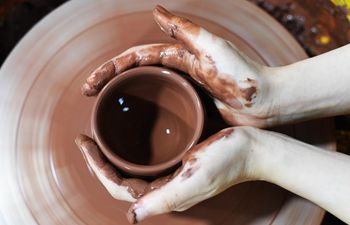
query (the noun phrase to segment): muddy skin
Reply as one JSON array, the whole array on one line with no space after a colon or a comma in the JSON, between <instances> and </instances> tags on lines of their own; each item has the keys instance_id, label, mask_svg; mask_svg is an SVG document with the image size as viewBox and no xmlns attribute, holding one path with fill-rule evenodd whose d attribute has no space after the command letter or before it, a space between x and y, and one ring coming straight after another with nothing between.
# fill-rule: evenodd
<instances>
[{"instance_id":1,"label":"muddy skin","mask_svg":"<svg viewBox=\"0 0 350 225\"><path fill-rule=\"evenodd\" d=\"M81 151L85 159L87 157L91 158L95 166L99 169L103 176L110 180L118 185L127 187L128 192L136 199L137 199L149 192L159 188L166 183L170 181L173 176L171 175L159 178L151 182L146 181L141 179L133 178L123 178L121 174L117 171L115 167L110 164L107 159L102 153L97 145L94 140L85 135L79 135L75 141L77 145ZM90 166L88 162L86 161L87 165Z\"/></svg>"},{"instance_id":2,"label":"muddy skin","mask_svg":"<svg viewBox=\"0 0 350 225\"><path fill-rule=\"evenodd\" d=\"M180 176L184 177L188 177L192 176L194 172L198 169L199 169L199 165L196 165L197 161L195 154L196 152L205 150L207 146L211 145L214 142L222 138L229 136L234 132L234 128L230 127L232 128L227 128L211 136L204 141L190 149L185 155L183 158L182 162L182 166L174 173L173 177L174 177L183 172L184 167L185 164L189 163L190 165L189 171L186 170L184 173L186 173L185 175L183 174Z\"/></svg>"},{"instance_id":3,"label":"muddy skin","mask_svg":"<svg viewBox=\"0 0 350 225\"><path fill-rule=\"evenodd\" d=\"M136 199L144 195L149 183L140 179L136 179L132 178L128 179L123 178L120 173L116 170L114 166L112 166L101 152L94 140L85 135L79 135L75 141L77 145L82 152L85 158L90 157L95 165L106 178L119 185L127 187L128 192ZM88 167L89 165L87 161Z\"/></svg>"},{"instance_id":4,"label":"muddy skin","mask_svg":"<svg viewBox=\"0 0 350 225\"><path fill-rule=\"evenodd\" d=\"M199 168L200 167L191 167L189 168L185 171L184 171L181 176L183 179L181 180L185 180L191 177Z\"/></svg>"},{"instance_id":5,"label":"muddy skin","mask_svg":"<svg viewBox=\"0 0 350 225\"><path fill-rule=\"evenodd\" d=\"M239 124L235 120L230 108L234 111L241 110L245 107L249 108L254 106L254 99L258 92L258 84L256 80L249 78L244 82L249 83L248 88L241 88L236 81L231 79L231 75L219 73L215 60L210 54L197 50L192 42L191 37L199 37L201 28L190 21L180 17L175 16L158 5L153 12L155 20L165 33L178 40L184 44L159 44L135 47L112 59L93 72L82 87L83 94L89 96L96 95L108 81L120 73L135 66L155 65L159 64L182 71L191 75L193 79L210 92L211 95L226 104L228 109L219 109L224 119L230 124ZM78 137L76 143L80 149L86 149L83 151L84 156L92 158L95 164L106 177L119 185L127 187L127 191L137 200L149 192L156 190L180 174L183 181L192 177L200 167L199 162L195 155L196 152L205 150L207 146L220 139L230 135L234 132L234 128L228 128L213 135L203 142L195 146L187 152L182 161L182 166L171 175L149 182L139 179L131 178L127 179L122 177L100 152L98 147L94 141L88 137L82 135ZM135 216L136 216L131 207L128 213L128 220L132 223L137 223ZM189 168L184 171L184 165L189 164Z\"/></svg>"},{"instance_id":6,"label":"muddy skin","mask_svg":"<svg viewBox=\"0 0 350 225\"><path fill-rule=\"evenodd\" d=\"M136 220L136 215L133 209L131 208L130 207L126 215L127 217L127 221L128 219L129 223L134 224L138 223L137 218Z\"/></svg>"},{"instance_id":7,"label":"muddy skin","mask_svg":"<svg viewBox=\"0 0 350 225\"><path fill-rule=\"evenodd\" d=\"M97 94L108 81L118 74L126 70L136 66L143 66L148 65L161 64L171 68L175 68L188 73L200 84L211 92L213 96L224 102L226 102L233 108L239 110L243 108L243 106L237 98L242 98L249 102L246 107L251 107L254 103L252 101L257 92L256 81L249 79L251 87L243 89L239 87L235 81L225 79L225 74L217 74L217 70L215 66L215 62L211 59L210 63L210 67L206 66L202 66L200 62L195 59L191 58L190 53L180 44L159 44L161 45L150 46L118 57L98 68L87 80L82 89L83 94L89 96ZM115 68L110 67L115 66Z\"/></svg>"},{"instance_id":8,"label":"muddy skin","mask_svg":"<svg viewBox=\"0 0 350 225\"><path fill-rule=\"evenodd\" d=\"M161 182L161 185L164 185L165 183L170 181L178 175L181 174L182 181L184 181L188 179L199 169L200 169L200 165L199 165L195 163L199 161L194 156L196 152L200 151L205 150L205 148L214 142L217 141L222 138L229 136L234 132L234 128L227 128L214 135L210 137L205 141L200 144L197 145L190 150L186 155L183 160L182 166L172 175L170 175L166 178L166 182ZM134 211L136 203L134 203L129 209L127 213L127 218L130 223L134 224L138 222L136 218L136 215ZM190 167L185 171L183 171L184 166L186 163L190 163ZM165 178L161 178L159 179L163 179ZM155 190L157 189L152 189Z\"/></svg>"},{"instance_id":9,"label":"muddy skin","mask_svg":"<svg viewBox=\"0 0 350 225\"><path fill-rule=\"evenodd\" d=\"M119 74L133 67L139 66L156 65L160 64L166 66L170 68L178 69L182 71L187 72L191 65L190 53L185 49L183 45L179 44L158 44L156 45L150 45L146 47L142 46L137 47L133 49L129 49L129 53L124 52L124 53L117 57L112 59L94 71L88 78L85 83L82 87L82 94L88 96L92 96L97 95L104 85L114 77Z\"/></svg>"},{"instance_id":10,"label":"muddy skin","mask_svg":"<svg viewBox=\"0 0 350 225\"><path fill-rule=\"evenodd\" d=\"M224 108L220 108L218 109L224 121L228 124L232 126L248 125L246 123L242 124L237 118L241 115L240 114L239 112L235 113L231 110L229 106L225 105L227 106ZM272 117L270 116L260 116L246 115L244 116L249 119L246 120L249 120L254 121L254 126L257 127L265 127L266 125L266 121L267 121ZM251 103L248 103L244 105L247 107L252 107Z\"/></svg>"},{"instance_id":11,"label":"muddy skin","mask_svg":"<svg viewBox=\"0 0 350 225\"><path fill-rule=\"evenodd\" d=\"M189 74L201 85L208 90L215 97L223 102L227 103L231 107L236 110L241 110L245 107L251 108L254 104L253 100L257 94L257 81L248 77L246 81L251 86L247 88L240 88L236 81L229 78L229 74L220 74L216 67L216 63L211 55L197 50L192 42L192 38L200 36L200 27L188 20L174 15L169 12L160 6L157 6L153 12L155 20L166 33L178 40L180 40L185 44L160 44L144 46L140 46L132 48L108 62L93 72L87 80L82 89L83 94L90 96L97 94L104 84L118 74L128 69L136 66L155 65L160 64L168 67L177 69ZM242 103L239 99L247 101ZM113 64L115 68L112 68Z\"/></svg>"},{"instance_id":12,"label":"muddy skin","mask_svg":"<svg viewBox=\"0 0 350 225\"><path fill-rule=\"evenodd\" d=\"M251 102L257 91L257 85L255 80L248 78L247 80L251 85L252 87L244 89L239 88L236 82L225 79L227 76L219 74L217 69L216 64L211 55L199 51L193 52L196 49L191 40L187 37L198 37L201 28L197 25L186 19L173 15L161 6L157 6L153 13L156 21L165 32L172 37L183 42L190 52L192 52L196 56L197 60L200 59L200 55L204 54L205 56L206 62L200 62L187 70L197 81L211 91L215 97L225 102L229 102L240 97L241 97L250 102ZM242 109L243 107L237 104L232 104L231 107L238 109ZM178 28L179 25L181 29Z\"/></svg>"},{"instance_id":13,"label":"muddy skin","mask_svg":"<svg viewBox=\"0 0 350 225\"><path fill-rule=\"evenodd\" d=\"M243 89L239 87L236 81L227 79L228 75L224 74L218 74L217 70L215 66L215 61L212 67L215 67L203 72L199 72L200 76L199 76L202 81L201 83L205 83L204 87L210 91L212 95L221 101L226 103L234 109L239 110L243 109L243 105L239 100L239 98L244 98L248 103L245 104L251 104L250 107L255 103L251 101L256 97L257 91L257 82L249 82L251 87Z\"/></svg>"},{"instance_id":14,"label":"muddy skin","mask_svg":"<svg viewBox=\"0 0 350 225\"><path fill-rule=\"evenodd\" d=\"M253 98L256 93L257 89L256 91L256 87L249 87L251 88L241 89L240 90L242 94L242 97L248 101L251 102ZM253 103L248 103L251 104Z\"/></svg>"},{"instance_id":15,"label":"muddy skin","mask_svg":"<svg viewBox=\"0 0 350 225\"><path fill-rule=\"evenodd\" d=\"M200 27L189 20L185 18L179 17L174 15L161 6L157 5L153 12L153 15L156 22L163 31L171 37L175 38L177 40L181 40L191 53L192 53L197 57L199 57L200 53L193 45L191 40L187 38L189 33L194 36L198 36L200 31Z\"/></svg>"},{"instance_id":16,"label":"muddy skin","mask_svg":"<svg viewBox=\"0 0 350 225\"><path fill-rule=\"evenodd\" d=\"M194 155L198 151L204 150L207 146L220 139L224 137L228 136L232 134L234 130L233 128L228 128L210 137L205 141L199 144L194 147L187 153L183 159L182 164L183 166L178 169L175 173L164 177L159 178L151 182L148 182L141 179L131 178L123 178L119 172L112 166L101 152L98 147L94 140L85 135L79 135L75 141L77 145L82 152L85 158L90 157L95 165L106 178L110 180L119 185L127 187L128 192L136 199L140 198L149 192L158 189L166 183L170 181L180 173L182 177L187 178L191 177L198 168L199 170L199 165L196 165L197 160ZM189 170L183 173L183 167L188 161L191 166Z\"/></svg>"},{"instance_id":17,"label":"muddy skin","mask_svg":"<svg viewBox=\"0 0 350 225\"><path fill-rule=\"evenodd\" d=\"M233 108L238 110L243 108L243 106L238 100L238 98L242 98L248 101L248 107L250 107L254 104L252 101L255 96L256 98L257 88L257 81L248 77L247 80L251 87L243 89L239 87L235 81L226 79L226 74L220 74L216 67L215 61L209 53L197 51L190 37L199 37L201 28L197 25L186 19L173 15L161 6L157 6L153 12L155 20L159 25L167 34L176 39L182 41L189 51L193 53L196 57L197 61L194 61L193 66L187 69L188 73L198 82L211 92L215 97L224 102L226 102ZM203 55L206 57L199 57Z\"/></svg>"},{"instance_id":18,"label":"muddy skin","mask_svg":"<svg viewBox=\"0 0 350 225\"><path fill-rule=\"evenodd\" d=\"M140 179L135 178L131 178L125 179L122 178L122 181L119 185L127 187L128 192L136 199L137 199L141 197L145 194L149 184L145 181Z\"/></svg>"},{"instance_id":19,"label":"muddy skin","mask_svg":"<svg viewBox=\"0 0 350 225\"><path fill-rule=\"evenodd\" d=\"M82 94L88 96L92 96L97 94L99 90L101 90L106 83L111 79L115 73L115 67L113 63L114 62L109 61L104 64L97 69L94 73L90 75L86 81L86 83L82 86L81 90Z\"/></svg>"}]
</instances>

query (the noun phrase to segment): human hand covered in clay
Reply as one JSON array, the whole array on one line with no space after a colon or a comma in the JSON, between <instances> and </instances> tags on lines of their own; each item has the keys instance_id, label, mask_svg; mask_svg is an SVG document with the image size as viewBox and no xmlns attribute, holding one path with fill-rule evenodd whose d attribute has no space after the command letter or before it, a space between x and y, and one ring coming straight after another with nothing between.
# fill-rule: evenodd
<instances>
[{"instance_id":1,"label":"human hand covered in clay","mask_svg":"<svg viewBox=\"0 0 350 225\"><path fill-rule=\"evenodd\" d=\"M257 126L265 126L265 121L269 107L263 106L263 101L265 89L264 78L260 73L264 66L258 64L252 61L227 41L209 32L188 20L174 15L158 5L153 12L155 21L165 33L181 42L177 44L169 44L165 43L144 45L134 47L128 50L103 64L88 77L82 88L83 94L88 96L95 95L100 91L107 82L120 73L135 66L141 66L158 64L177 69L189 74L213 96L216 104L226 121L233 125L243 124Z\"/></svg>"},{"instance_id":2,"label":"human hand covered in clay","mask_svg":"<svg viewBox=\"0 0 350 225\"><path fill-rule=\"evenodd\" d=\"M337 115L350 112L350 103L348 83L346 59L350 57L350 46L334 52L286 66L273 68L257 64L238 51L232 44L214 35L185 19L171 14L161 7L154 9L154 18L164 32L182 42L178 44L153 44L134 47L105 63L91 74L83 86L82 93L88 96L96 95L108 81L127 69L137 66L159 64L184 71L189 74L211 94L217 107L226 121L232 125L248 125L258 127L265 127L315 118ZM81 135L75 140L95 174L114 198L135 203L129 209L128 217L131 222L138 222L150 216L173 211L182 211L223 191L234 184L249 180L265 180L279 185L320 205L345 221L350 222L348 206L349 197L350 176L342 172L350 169L350 161L348 157L337 153L331 153L275 133L247 127L236 127L223 130L191 149L184 158L182 166L175 173L150 183L137 179L124 179L112 165L105 159L95 142L89 137ZM335 68L332 79L328 78L330 68ZM332 176L340 173L343 176Z\"/></svg>"},{"instance_id":3,"label":"human hand covered in clay","mask_svg":"<svg viewBox=\"0 0 350 225\"><path fill-rule=\"evenodd\" d=\"M151 216L174 211L183 211L200 202L216 195L234 185L248 180L264 180L276 184L317 204L346 222L350 222L350 212L348 205L350 198L350 174L343 171L350 171L350 157L340 153L327 151L298 141L284 135L251 127L237 127L224 129L190 150L183 159L182 166L172 174L149 183L139 179L125 179L118 172L103 156L95 142L87 136L80 135L76 140L88 164L112 196L117 199L133 202L127 214L130 223L137 223Z\"/></svg>"},{"instance_id":4,"label":"human hand covered in clay","mask_svg":"<svg viewBox=\"0 0 350 225\"><path fill-rule=\"evenodd\" d=\"M170 13L158 5L153 12L155 20L163 31L180 42L179 44L152 44L133 47L103 64L88 77L82 88L82 93L87 96L96 95L108 81L127 69L138 66L159 64L184 71L190 75L214 97L214 102L225 120L232 125L247 125L261 128L313 119L350 113L350 90L347 86L350 82L349 70L350 44L325 54L285 66L277 67L271 67L258 64L250 59L242 53L231 43L209 32L188 20Z\"/></svg>"},{"instance_id":5,"label":"human hand covered in clay","mask_svg":"<svg viewBox=\"0 0 350 225\"><path fill-rule=\"evenodd\" d=\"M250 60L236 50L234 46L186 19L173 15L159 6L154 11L154 18L164 32L178 40L182 44L154 44L134 47L105 63L93 72L87 79L82 88L83 94L89 96L96 95L109 80L126 70L136 66L159 64L184 71L190 75L214 96L215 102L219 110L228 122L236 125L234 112L253 108L256 101L258 71L261 66ZM214 169L206 166L199 168L200 163L196 158L197 152L205 152L208 147L212 148L216 145L228 145L227 141L232 141L230 137L233 129L228 129L220 132L193 148L187 154L183 160L183 166L173 174L156 180L150 183L140 179L124 179L116 169L107 160L102 154L94 140L84 135L77 137L76 142L89 165L103 184L114 198L127 201L134 202L149 192L158 189L165 184L171 184L180 185L177 180L186 181L197 169L200 174L206 174L208 170L212 170L213 176L217 177L219 173L226 174L222 170L221 165L212 165ZM230 183L224 185L219 182L229 182L221 180L210 185L193 178L189 179L189 186L184 189L183 205L175 207L156 206L158 213L176 210L181 211L205 199L214 195L223 189L223 186L231 185L235 182L241 182L241 168L237 167L240 163L244 168L244 161L240 161L247 152L237 149L237 154L232 151L233 159L229 163L236 164L235 174L231 174ZM213 189L211 194L205 194L208 190L203 189L203 194L196 193L194 199L190 200L193 196L185 189L198 187L199 184ZM138 220L132 207L129 214L129 219L133 222ZM247 114L237 119L254 122L250 115ZM254 125L258 126L260 119L256 118ZM241 141L236 141L236 145L244 143ZM230 170L228 164L226 168Z\"/></svg>"},{"instance_id":6,"label":"human hand covered in clay","mask_svg":"<svg viewBox=\"0 0 350 225\"><path fill-rule=\"evenodd\" d=\"M167 176L159 178L153 182L149 182L135 178L124 178L116 169L102 154L99 148L93 140L86 136L82 135L76 138L76 142L85 158L87 163L112 196L117 199L131 202L135 202L131 207L128 213L128 218L130 222L134 223L153 215L174 211L182 211L206 199L215 195L229 187L235 184L246 180L247 157L250 143L249 136L241 128L236 131L232 128L227 128L210 137L187 152L182 161L182 166L173 173Z\"/></svg>"}]
</instances>

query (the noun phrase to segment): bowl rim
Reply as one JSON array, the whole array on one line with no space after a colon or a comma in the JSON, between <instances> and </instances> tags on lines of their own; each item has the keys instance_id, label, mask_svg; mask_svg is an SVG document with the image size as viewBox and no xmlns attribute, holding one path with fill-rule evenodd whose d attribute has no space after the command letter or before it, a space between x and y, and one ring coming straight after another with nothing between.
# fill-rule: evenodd
<instances>
[{"instance_id":1,"label":"bowl rim","mask_svg":"<svg viewBox=\"0 0 350 225\"><path fill-rule=\"evenodd\" d=\"M92 110L91 123L91 130L93 138L97 143L102 152L113 165L130 175L143 176L158 176L169 170L179 164L186 153L190 149L198 142L202 134L204 126L204 109L200 97L190 82L183 77L178 73L170 69L164 67L150 66L141 66L143 67L138 67L127 70L120 74L119 74L107 83L98 95ZM130 162L115 154L105 141L98 127L97 117L100 106L105 97L118 86L117 85L130 77L140 76L143 74L150 74L150 75L168 79L176 83L188 93L192 100L195 109L196 119L196 124L193 136L185 149L174 157L164 162L153 165L141 165Z\"/></svg>"}]
</instances>

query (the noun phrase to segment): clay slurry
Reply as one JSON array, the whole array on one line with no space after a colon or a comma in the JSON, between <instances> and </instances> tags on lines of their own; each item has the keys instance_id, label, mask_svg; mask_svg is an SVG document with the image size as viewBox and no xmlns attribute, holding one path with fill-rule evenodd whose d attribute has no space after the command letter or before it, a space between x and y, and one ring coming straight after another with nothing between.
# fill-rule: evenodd
<instances>
[{"instance_id":1,"label":"clay slurry","mask_svg":"<svg viewBox=\"0 0 350 225\"><path fill-rule=\"evenodd\" d=\"M114 152L118 156L132 163L144 165L153 165L168 161L184 150L188 145L194 133L195 120L194 109L187 105L188 100L189 96L180 88L178 84L174 85L171 81L146 75L135 79L129 79L120 84L113 93L106 97L102 103L100 112L104 114L103 116L98 116L102 134L106 143Z\"/></svg>"}]
</instances>

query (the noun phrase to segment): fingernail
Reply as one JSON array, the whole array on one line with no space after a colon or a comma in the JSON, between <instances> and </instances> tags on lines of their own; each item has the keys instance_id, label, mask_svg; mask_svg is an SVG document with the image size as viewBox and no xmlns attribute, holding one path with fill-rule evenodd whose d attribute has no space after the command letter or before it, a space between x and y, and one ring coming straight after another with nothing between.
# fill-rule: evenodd
<instances>
[{"instance_id":1,"label":"fingernail","mask_svg":"<svg viewBox=\"0 0 350 225\"><path fill-rule=\"evenodd\" d=\"M130 208L127 214L127 218L130 223L135 224L142 221L143 220L148 217L148 215L145 209L141 206L140 206L136 203L130 207Z\"/></svg>"}]
</instances>

